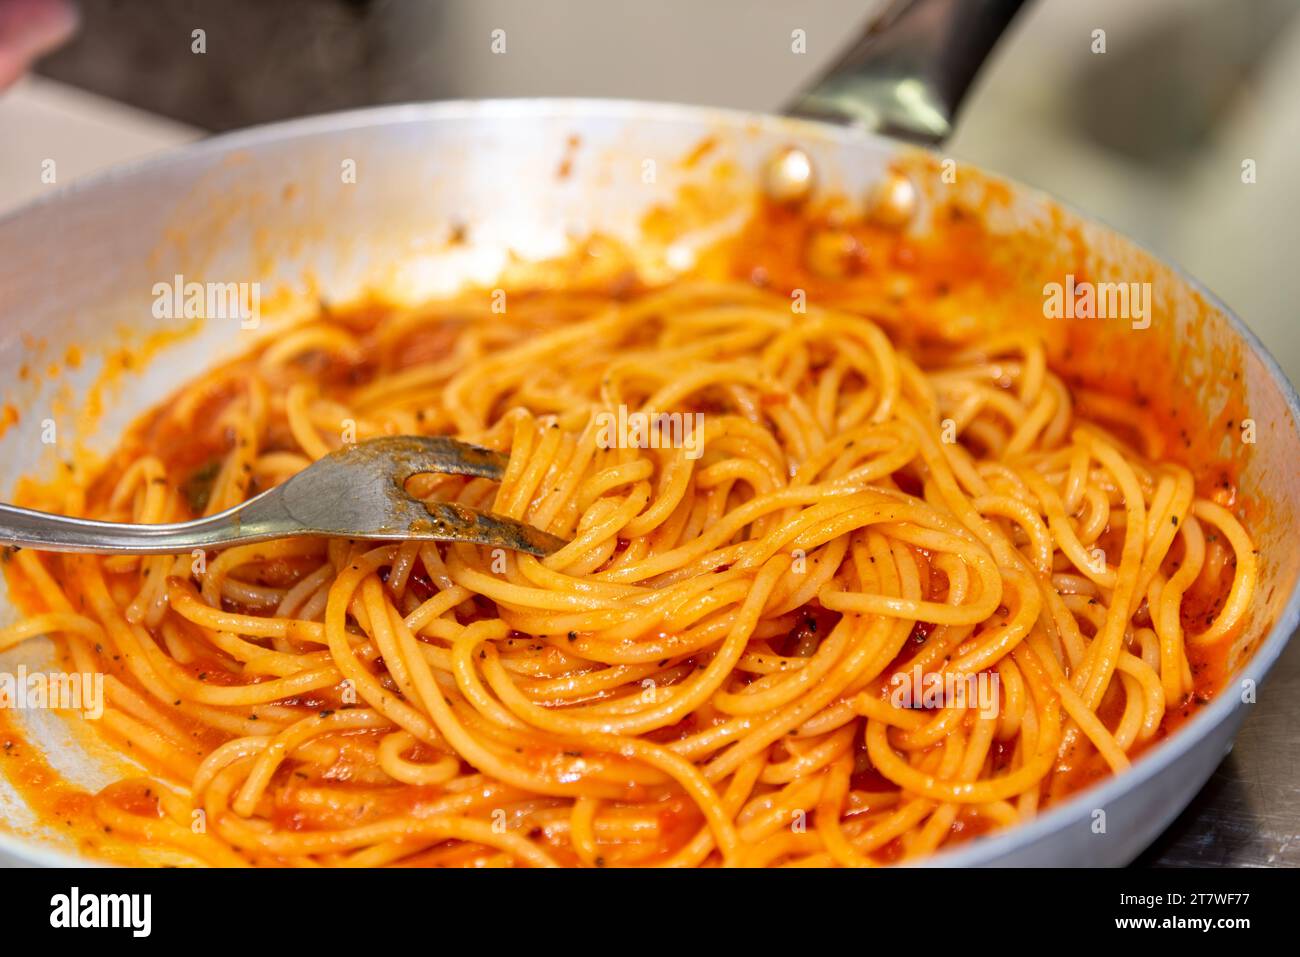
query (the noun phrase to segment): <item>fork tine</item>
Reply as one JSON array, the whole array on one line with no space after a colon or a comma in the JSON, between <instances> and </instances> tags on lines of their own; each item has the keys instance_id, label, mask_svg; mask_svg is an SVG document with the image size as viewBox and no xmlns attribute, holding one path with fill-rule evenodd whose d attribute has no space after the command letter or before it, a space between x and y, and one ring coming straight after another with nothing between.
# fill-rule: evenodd
<instances>
[{"instance_id":1,"label":"fork tine","mask_svg":"<svg viewBox=\"0 0 1300 957\"><path fill-rule=\"evenodd\" d=\"M432 472L485 478L499 482L509 461L505 454L443 436L414 436L404 435L377 438L346 446L330 456L346 464L372 464L381 457L385 464L395 467L393 477L400 485L413 475Z\"/></svg>"},{"instance_id":2,"label":"fork tine","mask_svg":"<svg viewBox=\"0 0 1300 957\"><path fill-rule=\"evenodd\" d=\"M410 506L421 511L413 518L406 512L409 523L404 530L407 535L435 540L458 541L503 547L545 557L567 544L565 540L513 519L475 510L459 504L417 499L404 489L406 481L414 475L429 473L453 474L499 481L504 475L508 461L508 455L443 436L392 436L373 439L353 445L332 454L336 464L346 467L363 466L373 471L378 467L395 484L396 490Z\"/></svg>"},{"instance_id":3,"label":"fork tine","mask_svg":"<svg viewBox=\"0 0 1300 957\"><path fill-rule=\"evenodd\" d=\"M418 519L408 531L413 534L427 533L436 540L457 541L504 547L542 557L546 557L568 544L565 540L513 519L482 512L456 503L442 502L422 502L429 514L428 529L422 527L423 521Z\"/></svg>"},{"instance_id":4,"label":"fork tine","mask_svg":"<svg viewBox=\"0 0 1300 957\"><path fill-rule=\"evenodd\" d=\"M423 443L434 467L430 471L484 478L499 481L504 475L509 459L505 454L443 436L424 437ZM411 474L418 474L421 469Z\"/></svg>"}]
</instances>

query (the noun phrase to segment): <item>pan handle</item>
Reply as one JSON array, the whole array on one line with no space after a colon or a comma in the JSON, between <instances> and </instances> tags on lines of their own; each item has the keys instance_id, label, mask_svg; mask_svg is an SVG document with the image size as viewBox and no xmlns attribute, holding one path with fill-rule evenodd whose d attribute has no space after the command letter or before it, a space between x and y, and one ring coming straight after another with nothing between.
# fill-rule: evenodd
<instances>
[{"instance_id":1,"label":"pan handle","mask_svg":"<svg viewBox=\"0 0 1300 957\"><path fill-rule=\"evenodd\" d=\"M891 0L882 13L871 20L861 38L807 91L785 110L800 117L860 125L873 131L927 145L939 144L951 134L959 105L981 65L1020 7L1024 0Z\"/></svg>"}]
</instances>

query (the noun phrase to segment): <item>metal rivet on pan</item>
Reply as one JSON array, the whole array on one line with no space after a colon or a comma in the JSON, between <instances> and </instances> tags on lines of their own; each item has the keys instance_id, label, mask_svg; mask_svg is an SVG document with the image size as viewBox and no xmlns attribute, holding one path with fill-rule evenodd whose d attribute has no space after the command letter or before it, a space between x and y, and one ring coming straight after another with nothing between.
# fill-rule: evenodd
<instances>
[{"instance_id":1,"label":"metal rivet on pan","mask_svg":"<svg viewBox=\"0 0 1300 957\"><path fill-rule=\"evenodd\" d=\"M763 187L766 194L772 201L784 204L795 204L803 202L811 195L816 177L811 159L806 152L796 147L784 147L767 160L763 176Z\"/></svg>"},{"instance_id":2,"label":"metal rivet on pan","mask_svg":"<svg viewBox=\"0 0 1300 957\"><path fill-rule=\"evenodd\" d=\"M889 171L872 188L868 201L868 215L872 221L884 226L897 228L907 225L916 214L919 199L917 190L911 179L902 173Z\"/></svg>"}]
</instances>

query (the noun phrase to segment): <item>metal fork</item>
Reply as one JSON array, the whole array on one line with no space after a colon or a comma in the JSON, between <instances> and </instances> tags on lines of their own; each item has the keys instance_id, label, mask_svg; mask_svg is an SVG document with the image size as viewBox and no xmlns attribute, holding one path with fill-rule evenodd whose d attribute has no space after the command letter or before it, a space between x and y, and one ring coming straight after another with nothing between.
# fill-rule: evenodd
<instances>
[{"instance_id":1,"label":"metal fork","mask_svg":"<svg viewBox=\"0 0 1300 957\"><path fill-rule=\"evenodd\" d=\"M333 452L277 486L221 513L189 522L149 525L92 521L0 504L0 542L55 552L170 554L298 536L319 536L388 541L455 541L502 547L543 557L568 544L562 539L520 522L452 503L419 501L405 490L406 480L420 473L441 473L501 480L508 458L503 454L444 437L397 436L372 439Z\"/></svg>"}]
</instances>

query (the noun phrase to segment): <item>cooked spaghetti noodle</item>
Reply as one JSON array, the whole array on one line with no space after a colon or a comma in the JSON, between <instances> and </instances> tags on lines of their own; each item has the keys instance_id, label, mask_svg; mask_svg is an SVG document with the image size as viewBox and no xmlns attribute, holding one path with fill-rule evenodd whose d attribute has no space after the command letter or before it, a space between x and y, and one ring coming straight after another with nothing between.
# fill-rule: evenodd
<instances>
[{"instance_id":1,"label":"cooked spaghetti noodle","mask_svg":"<svg viewBox=\"0 0 1300 957\"><path fill-rule=\"evenodd\" d=\"M10 571L38 606L29 620L0 634L0 650L37 634L56 634L77 669L107 674L103 732L150 770L100 791L92 810L115 835L215 864L874 865L922 856L969 836L1017 824L1100 774L1121 772L1195 689L1193 659L1238 633L1257 581L1251 539L1227 507L1199 495L1187 468L1153 459L1137 439L1083 418L1032 335L1010 335L933 355L905 354L865 315L791 302L743 283L686 282L634 295L545 294L517 299L502 316L459 303L326 314L191 385L142 423L100 477L42 505L106 520L158 523L218 512L286 478L345 442L385 434L449 434L510 453L503 481L418 475L410 492L512 516L572 541L545 560L471 545L298 539L177 557L12 556ZM632 435L608 425L621 411L644 426ZM700 422L695 449L680 427Z\"/></svg>"}]
</instances>

